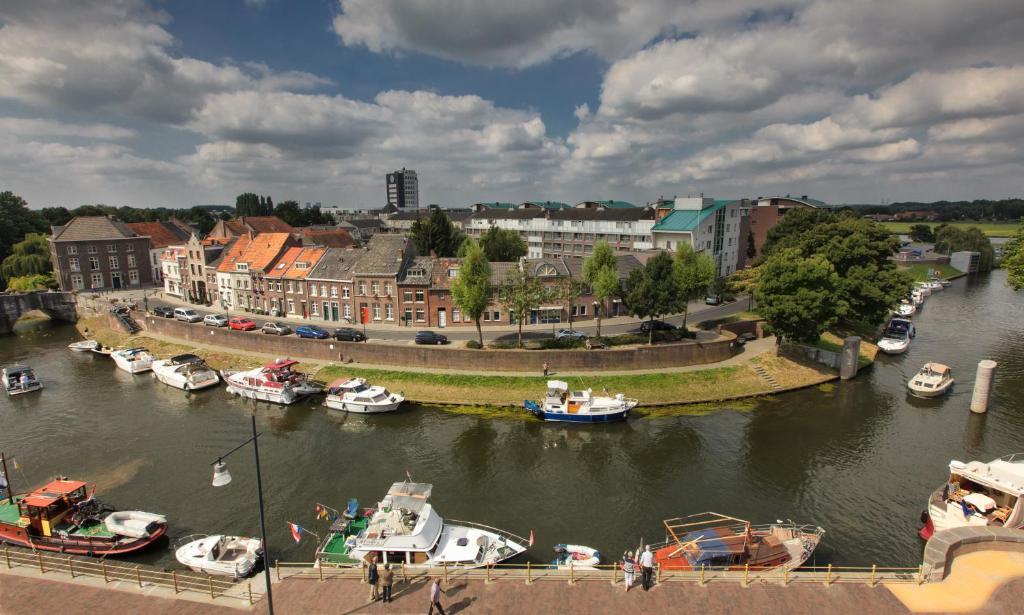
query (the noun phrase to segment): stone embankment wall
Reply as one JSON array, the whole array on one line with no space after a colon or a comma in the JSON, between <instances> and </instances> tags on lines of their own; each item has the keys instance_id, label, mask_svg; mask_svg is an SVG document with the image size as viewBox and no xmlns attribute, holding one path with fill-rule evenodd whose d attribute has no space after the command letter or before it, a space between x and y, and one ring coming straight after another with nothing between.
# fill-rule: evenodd
<instances>
[{"instance_id":1,"label":"stone embankment wall","mask_svg":"<svg viewBox=\"0 0 1024 615\"><path fill-rule=\"evenodd\" d=\"M340 362L351 362L394 367L426 367L444 369L531 371L540 372L542 363L546 361L556 370L641 369L684 366L719 362L732 356L730 345L735 336L725 333L712 342L688 342L637 347L585 350L475 350L460 348L393 343L357 343L326 340L299 339L293 335L281 337L253 332L242 332L187 323L135 313L136 320L153 333L181 340L256 353Z\"/></svg>"},{"instance_id":2,"label":"stone embankment wall","mask_svg":"<svg viewBox=\"0 0 1024 615\"><path fill-rule=\"evenodd\" d=\"M0 334L10 333L15 323L23 313L33 310L40 310L52 319L73 322L77 322L76 296L72 293L43 291L23 293L0 293Z\"/></svg>"}]
</instances>

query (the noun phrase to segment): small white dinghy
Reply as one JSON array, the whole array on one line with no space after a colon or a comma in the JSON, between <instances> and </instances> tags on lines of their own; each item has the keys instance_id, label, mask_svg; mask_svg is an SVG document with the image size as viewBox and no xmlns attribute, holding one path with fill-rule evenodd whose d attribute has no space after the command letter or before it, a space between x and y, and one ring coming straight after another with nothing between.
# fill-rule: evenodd
<instances>
[{"instance_id":1,"label":"small white dinghy","mask_svg":"<svg viewBox=\"0 0 1024 615\"><path fill-rule=\"evenodd\" d=\"M560 569L568 569L571 567L575 569L593 569L601 563L601 556L598 550L590 547L579 545L559 544L554 547L555 557L551 564Z\"/></svg>"},{"instance_id":2,"label":"small white dinghy","mask_svg":"<svg viewBox=\"0 0 1024 615\"><path fill-rule=\"evenodd\" d=\"M175 557L182 564L197 572L220 576L228 576L239 579L249 576L254 570L262 555L261 540L254 538L220 535L193 535L180 540L175 551Z\"/></svg>"},{"instance_id":3,"label":"small white dinghy","mask_svg":"<svg viewBox=\"0 0 1024 615\"><path fill-rule=\"evenodd\" d=\"M111 513L103 520L107 530L114 534L131 538L145 538L160 528L166 527L167 521L165 516L141 511L117 511Z\"/></svg>"},{"instance_id":4,"label":"small white dinghy","mask_svg":"<svg viewBox=\"0 0 1024 615\"><path fill-rule=\"evenodd\" d=\"M91 340L80 340L82 341L75 342L68 345L69 349L74 352L87 352L92 351L100 347L99 341Z\"/></svg>"},{"instance_id":5,"label":"small white dinghy","mask_svg":"<svg viewBox=\"0 0 1024 615\"><path fill-rule=\"evenodd\" d=\"M896 313L901 317L909 317L916 313L916 309L915 305L911 302L905 300L897 307Z\"/></svg>"}]
</instances>

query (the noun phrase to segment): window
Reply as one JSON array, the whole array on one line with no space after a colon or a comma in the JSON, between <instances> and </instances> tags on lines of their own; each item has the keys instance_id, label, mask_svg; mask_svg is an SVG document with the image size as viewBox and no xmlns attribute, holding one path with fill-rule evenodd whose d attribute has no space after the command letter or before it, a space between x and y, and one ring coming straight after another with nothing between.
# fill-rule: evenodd
<instances>
[{"instance_id":1,"label":"window","mask_svg":"<svg viewBox=\"0 0 1024 615\"><path fill-rule=\"evenodd\" d=\"M343 317L346 319L351 319L352 315L352 311L351 304L347 303L343 305Z\"/></svg>"},{"instance_id":2,"label":"window","mask_svg":"<svg viewBox=\"0 0 1024 615\"><path fill-rule=\"evenodd\" d=\"M248 263L237 263L236 266L236 271L248 271L249 267Z\"/></svg>"},{"instance_id":3,"label":"window","mask_svg":"<svg viewBox=\"0 0 1024 615\"><path fill-rule=\"evenodd\" d=\"M287 292L290 293L294 293L294 286L292 281L288 281L287 284Z\"/></svg>"},{"instance_id":4,"label":"window","mask_svg":"<svg viewBox=\"0 0 1024 615\"><path fill-rule=\"evenodd\" d=\"M301 270L308 269L309 265L309 263L303 262L296 262L295 265L296 270Z\"/></svg>"},{"instance_id":5,"label":"window","mask_svg":"<svg viewBox=\"0 0 1024 615\"><path fill-rule=\"evenodd\" d=\"M411 308L406 308L404 311L404 315L403 317L406 322L408 322L412 321L413 317L413 312Z\"/></svg>"},{"instance_id":6,"label":"window","mask_svg":"<svg viewBox=\"0 0 1024 615\"><path fill-rule=\"evenodd\" d=\"M360 296L365 296L366 294L366 286L365 282L360 282L358 287L358 291Z\"/></svg>"},{"instance_id":7,"label":"window","mask_svg":"<svg viewBox=\"0 0 1024 615\"><path fill-rule=\"evenodd\" d=\"M338 297L337 287L332 285L330 289L330 296L334 298ZM346 297L347 299L347 294Z\"/></svg>"},{"instance_id":8,"label":"window","mask_svg":"<svg viewBox=\"0 0 1024 615\"><path fill-rule=\"evenodd\" d=\"M71 245L67 246L67 254L70 255L74 255L78 254L78 247L75 245Z\"/></svg>"},{"instance_id":9,"label":"window","mask_svg":"<svg viewBox=\"0 0 1024 615\"><path fill-rule=\"evenodd\" d=\"M313 283L309 284L309 294L312 298L317 296L317 284Z\"/></svg>"},{"instance_id":10,"label":"window","mask_svg":"<svg viewBox=\"0 0 1024 615\"><path fill-rule=\"evenodd\" d=\"M403 294L403 301L406 302L412 302L413 300L413 292L411 291L404 291Z\"/></svg>"},{"instance_id":11,"label":"window","mask_svg":"<svg viewBox=\"0 0 1024 615\"><path fill-rule=\"evenodd\" d=\"M453 278L457 277L459 269L455 267L452 267L448 269L448 276L449 278Z\"/></svg>"},{"instance_id":12,"label":"window","mask_svg":"<svg viewBox=\"0 0 1024 615\"><path fill-rule=\"evenodd\" d=\"M318 317L319 313L318 312L318 302L312 302L310 308L310 312L311 316L316 317Z\"/></svg>"},{"instance_id":13,"label":"window","mask_svg":"<svg viewBox=\"0 0 1024 615\"><path fill-rule=\"evenodd\" d=\"M92 271L96 271L100 269L100 263L98 257L89 257L90 269Z\"/></svg>"},{"instance_id":14,"label":"window","mask_svg":"<svg viewBox=\"0 0 1024 615\"><path fill-rule=\"evenodd\" d=\"M380 287L378 282L373 282L371 286L372 290L372 294L377 297L379 294Z\"/></svg>"},{"instance_id":15,"label":"window","mask_svg":"<svg viewBox=\"0 0 1024 615\"><path fill-rule=\"evenodd\" d=\"M70 271L79 271L80 267L79 258L68 258L69 267Z\"/></svg>"},{"instance_id":16,"label":"window","mask_svg":"<svg viewBox=\"0 0 1024 615\"><path fill-rule=\"evenodd\" d=\"M386 282L385 287L385 295L389 297L392 295L392 291L391 284Z\"/></svg>"},{"instance_id":17,"label":"window","mask_svg":"<svg viewBox=\"0 0 1024 615\"><path fill-rule=\"evenodd\" d=\"M381 320L381 313L380 304L373 304L372 308L373 320Z\"/></svg>"},{"instance_id":18,"label":"window","mask_svg":"<svg viewBox=\"0 0 1024 615\"><path fill-rule=\"evenodd\" d=\"M133 253L134 251L134 245L132 244L128 244L125 249L125 251L129 253Z\"/></svg>"},{"instance_id":19,"label":"window","mask_svg":"<svg viewBox=\"0 0 1024 615\"><path fill-rule=\"evenodd\" d=\"M80 290L84 288L84 283L82 275L78 274L71 274L71 284L73 289Z\"/></svg>"},{"instance_id":20,"label":"window","mask_svg":"<svg viewBox=\"0 0 1024 615\"><path fill-rule=\"evenodd\" d=\"M129 281L133 286L139 284L139 275L137 270L130 270L128 273L128 277Z\"/></svg>"},{"instance_id":21,"label":"window","mask_svg":"<svg viewBox=\"0 0 1024 615\"><path fill-rule=\"evenodd\" d=\"M392 321L394 319L393 306L391 303L385 305L385 316L386 320Z\"/></svg>"},{"instance_id":22,"label":"window","mask_svg":"<svg viewBox=\"0 0 1024 615\"><path fill-rule=\"evenodd\" d=\"M424 291L420 290L416 290L418 291L415 291L415 298L416 302L423 302L424 300Z\"/></svg>"},{"instance_id":23,"label":"window","mask_svg":"<svg viewBox=\"0 0 1024 615\"><path fill-rule=\"evenodd\" d=\"M137 266L136 263L136 259L134 254L130 254L128 255L127 256L127 263L130 268L133 268Z\"/></svg>"},{"instance_id":24,"label":"window","mask_svg":"<svg viewBox=\"0 0 1024 615\"><path fill-rule=\"evenodd\" d=\"M116 252L116 244L108 244L106 245L107 251L108 253L112 253Z\"/></svg>"},{"instance_id":25,"label":"window","mask_svg":"<svg viewBox=\"0 0 1024 615\"><path fill-rule=\"evenodd\" d=\"M490 321L490 312L486 311L484 311L482 315L482 319L485 323Z\"/></svg>"},{"instance_id":26,"label":"window","mask_svg":"<svg viewBox=\"0 0 1024 615\"><path fill-rule=\"evenodd\" d=\"M91 288L103 288L103 277L102 273L91 273Z\"/></svg>"},{"instance_id":27,"label":"window","mask_svg":"<svg viewBox=\"0 0 1024 615\"><path fill-rule=\"evenodd\" d=\"M493 312L493 316L492 320L495 322L499 322L501 320L501 316L500 311L497 311L497 310Z\"/></svg>"},{"instance_id":28,"label":"window","mask_svg":"<svg viewBox=\"0 0 1024 615\"><path fill-rule=\"evenodd\" d=\"M416 321L419 322L424 322L425 320L425 313L423 309L417 309L416 312Z\"/></svg>"},{"instance_id":29,"label":"window","mask_svg":"<svg viewBox=\"0 0 1024 615\"><path fill-rule=\"evenodd\" d=\"M290 299L287 301L288 313L290 314L294 314L295 312L295 304L294 300Z\"/></svg>"},{"instance_id":30,"label":"window","mask_svg":"<svg viewBox=\"0 0 1024 615\"><path fill-rule=\"evenodd\" d=\"M97 253L97 249L95 245L89 245L87 248L87 252L90 254L95 254Z\"/></svg>"},{"instance_id":31,"label":"window","mask_svg":"<svg viewBox=\"0 0 1024 615\"><path fill-rule=\"evenodd\" d=\"M346 298L350 298L350 288L346 286L342 288L342 297L348 299Z\"/></svg>"},{"instance_id":32,"label":"window","mask_svg":"<svg viewBox=\"0 0 1024 615\"><path fill-rule=\"evenodd\" d=\"M453 322L461 322L461 313L458 307L453 307L452 312L452 318Z\"/></svg>"}]
</instances>

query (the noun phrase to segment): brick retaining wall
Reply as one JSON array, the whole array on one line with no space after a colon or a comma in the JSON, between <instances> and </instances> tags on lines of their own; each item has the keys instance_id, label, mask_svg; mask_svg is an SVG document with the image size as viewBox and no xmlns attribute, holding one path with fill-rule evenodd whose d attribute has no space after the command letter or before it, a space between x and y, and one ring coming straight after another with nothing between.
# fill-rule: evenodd
<instances>
[{"instance_id":1,"label":"brick retaining wall","mask_svg":"<svg viewBox=\"0 0 1024 615\"><path fill-rule=\"evenodd\" d=\"M360 343L305 339L289 336L281 337L252 332L243 332L205 326L200 323L190 324L170 319L158 318L136 313L137 320L147 329L159 335L232 349L273 355L341 362L349 361L377 365L482 370L540 371L542 363L546 361L556 370L644 369L713 363L725 360L733 355L730 344L734 336L727 333L711 343L689 342L638 347L585 350L474 350L461 348L379 343Z\"/></svg>"}]
</instances>

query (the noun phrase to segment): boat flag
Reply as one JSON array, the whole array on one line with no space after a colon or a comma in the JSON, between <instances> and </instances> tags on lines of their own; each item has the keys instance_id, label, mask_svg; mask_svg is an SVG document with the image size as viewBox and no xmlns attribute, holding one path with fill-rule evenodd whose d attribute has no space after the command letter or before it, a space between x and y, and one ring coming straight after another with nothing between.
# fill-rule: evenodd
<instances>
[{"instance_id":1,"label":"boat flag","mask_svg":"<svg viewBox=\"0 0 1024 615\"><path fill-rule=\"evenodd\" d=\"M534 543L534 533L532 529L531 528L529 536L528 545L532 547Z\"/></svg>"},{"instance_id":2,"label":"boat flag","mask_svg":"<svg viewBox=\"0 0 1024 615\"><path fill-rule=\"evenodd\" d=\"M303 528L298 525L294 523L289 522L288 524L293 540L297 543L301 542Z\"/></svg>"}]
</instances>

